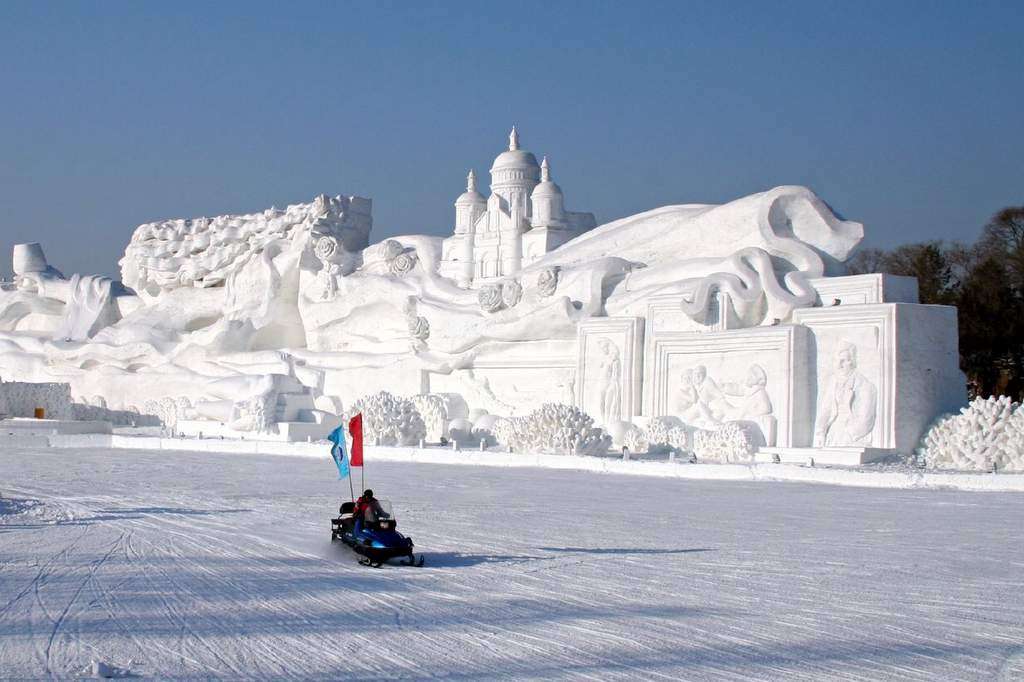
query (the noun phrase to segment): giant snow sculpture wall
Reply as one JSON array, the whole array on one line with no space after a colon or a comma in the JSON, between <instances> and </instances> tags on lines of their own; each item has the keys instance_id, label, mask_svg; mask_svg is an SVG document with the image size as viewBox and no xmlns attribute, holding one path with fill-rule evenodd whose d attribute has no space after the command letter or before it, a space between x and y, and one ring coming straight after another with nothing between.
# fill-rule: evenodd
<instances>
[{"instance_id":1,"label":"giant snow sculpture wall","mask_svg":"<svg viewBox=\"0 0 1024 682\"><path fill-rule=\"evenodd\" d=\"M785 185L722 205L667 206L593 228L554 249L500 262L521 266L502 275L448 278L460 253L487 256L492 238L482 217L473 232L457 227L459 250L442 254L442 238L414 235L372 243L369 199L319 196L312 202L245 215L155 222L137 227L121 262L123 283L99 286L96 296L82 296L82 279L69 280L47 263L39 245L17 250L16 285L0 289L0 375L26 382L68 382L74 395L103 397L111 410L145 411L145 404L176 406L165 419L203 432L286 434L323 435L362 398L384 391L413 401L431 413L424 433L436 438L458 425L468 434L510 430L509 421L552 403L577 407L620 440L630 424L671 417L679 438L694 446L694 433L731 434L734 423L760 447L790 449L828 448L856 460L868 452L910 451L935 416L957 409L965 400L964 379L957 367L956 310L918 304L914 280L881 275L843 276L843 264L864 235L861 224L840 219L812 191ZM503 176L531 178L534 169L505 167L534 158L517 150L499 165ZM520 230L551 229L519 215ZM701 436L706 450L719 441Z\"/></svg>"}]
</instances>

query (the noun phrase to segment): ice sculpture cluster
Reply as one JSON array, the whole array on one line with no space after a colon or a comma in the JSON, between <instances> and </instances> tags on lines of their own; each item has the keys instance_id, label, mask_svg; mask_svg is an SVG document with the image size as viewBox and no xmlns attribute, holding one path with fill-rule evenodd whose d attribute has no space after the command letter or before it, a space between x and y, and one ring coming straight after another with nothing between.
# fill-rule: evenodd
<instances>
[{"instance_id":1,"label":"ice sculpture cluster","mask_svg":"<svg viewBox=\"0 0 1024 682\"><path fill-rule=\"evenodd\" d=\"M1024 471L1024 408L1007 397L976 398L958 414L943 416L928 430L919 453L928 468L993 471Z\"/></svg>"},{"instance_id":2,"label":"ice sculpture cluster","mask_svg":"<svg viewBox=\"0 0 1024 682\"><path fill-rule=\"evenodd\" d=\"M719 205L670 205L596 226L593 214L567 211L549 159L541 163L521 146L517 131L492 165L489 196L477 192L474 172L455 202L452 235L444 238L412 234L371 243L371 200L342 194L257 213L159 221L137 227L121 259L121 282L90 275L67 277L48 263L39 243L14 247L14 283L0 285L0 375L9 381L67 383L75 403L98 403L113 413L156 417L179 432L295 438L322 437L355 409L364 409L373 437L398 444L442 438L576 452L605 448L604 432L646 447L705 450L711 458L744 459L752 448L828 450L855 458L883 451L911 452L935 416L960 408L966 395L957 363L956 312L951 307L918 305L915 280L881 274L845 276L843 264L864 236L862 224L842 218L808 188L784 185Z\"/></svg>"}]
</instances>

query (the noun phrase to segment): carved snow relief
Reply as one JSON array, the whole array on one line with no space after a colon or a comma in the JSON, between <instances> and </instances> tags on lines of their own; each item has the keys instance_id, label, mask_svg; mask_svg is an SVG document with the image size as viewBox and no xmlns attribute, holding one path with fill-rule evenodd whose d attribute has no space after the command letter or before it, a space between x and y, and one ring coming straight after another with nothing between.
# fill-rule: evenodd
<instances>
[{"instance_id":1,"label":"carved snow relief","mask_svg":"<svg viewBox=\"0 0 1024 682\"><path fill-rule=\"evenodd\" d=\"M778 444L787 447L810 444L811 392L807 375L807 331L801 328L787 326L715 333L667 332L655 335L646 364L649 389L645 400L644 413L653 416L675 416L691 428L715 431L730 422L742 422L761 435L755 439L766 445Z\"/></svg>"},{"instance_id":2,"label":"carved snow relief","mask_svg":"<svg viewBox=\"0 0 1024 682\"><path fill-rule=\"evenodd\" d=\"M835 365L832 373L825 381L826 388L818 409L815 434L815 445L829 447L833 446L870 445L877 412L877 390L875 384L857 370L857 346L844 341L835 351Z\"/></svg>"},{"instance_id":3,"label":"carved snow relief","mask_svg":"<svg viewBox=\"0 0 1024 682\"><path fill-rule=\"evenodd\" d=\"M639 413L639 387L642 364L642 318L608 318L590 320L581 324L579 330L579 363L576 376L581 385L578 390L577 405L600 420L605 425L634 416Z\"/></svg>"},{"instance_id":4,"label":"carved snow relief","mask_svg":"<svg viewBox=\"0 0 1024 682\"><path fill-rule=\"evenodd\" d=\"M536 280L538 293L543 297L550 297L556 293L558 282L558 272L557 268L549 267L541 270L538 275Z\"/></svg>"}]
</instances>

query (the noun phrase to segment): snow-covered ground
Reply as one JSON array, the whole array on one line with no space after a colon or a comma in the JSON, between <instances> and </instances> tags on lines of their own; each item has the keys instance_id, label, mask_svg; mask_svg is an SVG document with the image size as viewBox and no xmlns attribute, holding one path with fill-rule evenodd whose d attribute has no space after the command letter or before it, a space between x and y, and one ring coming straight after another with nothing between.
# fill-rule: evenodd
<instances>
[{"instance_id":1,"label":"snow-covered ground","mask_svg":"<svg viewBox=\"0 0 1024 682\"><path fill-rule=\"evenodd\" d=\"M371 462L367 484L395 503L401 527L427 555L426 568L362 568L345 547L330 545L328 520L344 490L328 459L93 449L37 449L6 447L0 458L0 678L71 677L88 671L93 660L145 677L283 678L321 679L450 678L804 680L1009 680L1024 677L1024 553L1019 542L1024 496L1015 493L872 489L789 483L663 479L563 470Z\"/></svg>"}]
</instances>

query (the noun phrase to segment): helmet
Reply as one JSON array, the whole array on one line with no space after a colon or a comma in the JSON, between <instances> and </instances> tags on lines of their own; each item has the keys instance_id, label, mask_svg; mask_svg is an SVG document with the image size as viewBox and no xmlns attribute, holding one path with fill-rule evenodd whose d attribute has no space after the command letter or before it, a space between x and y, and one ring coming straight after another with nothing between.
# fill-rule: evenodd
<instances>
[{"instance_id":1,"label":"helmet","mask_svg":"<svg viewBox=\"0 0 1024 682\"><path fill-rule=\"evenodd\" d=\"M363 492L363 497L368 499L372 499L374 495L372 489L368 489Z\"/></svg>"}]
</instances>

